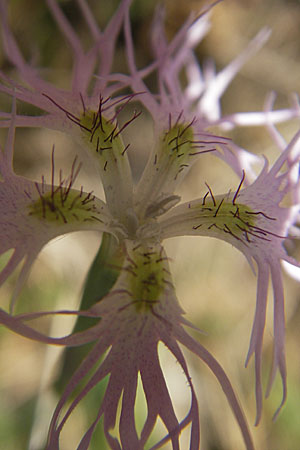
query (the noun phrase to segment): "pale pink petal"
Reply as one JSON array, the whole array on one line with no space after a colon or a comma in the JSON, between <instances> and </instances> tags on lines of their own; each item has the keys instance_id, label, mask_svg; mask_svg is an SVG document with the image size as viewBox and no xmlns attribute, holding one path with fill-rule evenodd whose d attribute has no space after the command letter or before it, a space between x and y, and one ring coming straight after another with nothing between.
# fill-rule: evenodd
<instances>
[{"instance_id":1,"label":"pale pink petal","mask_svg":"<svg viewBox=\"0 0 300 450\"><path fill-rule=\"evenodd\" d=\"M176 330L175 335L178 341L187 347L191 351L199 356L211 370L218 380L223 390L230 405L241 430L247 450L254 450L254 446L245 417L235 393L229 380L222 367L208 351L199 343L194 340L182 329L180 330Z\"/></svg>"},{"instance_id":2,"label":"pale pink petal","mask_svg":"<svg viewBox=\"0 0 300 450\"><path fill-rule=\"evenodd\" d=\"M281 274L281 261L287 261L295 266L300 267L298 263L288 256L283 246L284 241L288 236L289 229L295 222L299 209L298 203L288 207L279 206L283 198L295 188L296 180L290 174L298 164L300 153L300 133L298 131L270 169L266 160L261 172L253 183L242 189L242 185L245 178L244 174L237 189L222 196L215 196L209 186L206 195L201 199L176 206L165 214L159 219L161 238L165 238L177 235L189 235L210 236L225 240L240 250L246 257L248 261L256 260L258 272L256 310L246 365L254 352L255 356L257 412L256 425L260 420L262 408L262 390L261 375L262 349L266 310L269 274L271 275L274 297L274 349L273 364L267 394L270 390L277 370L279 369L283 385L283 396L277 415L286 398L286 372L284 348L285 317L284 312L284 298ZM228 213L228 223L225 217Z\"/></svg>"},{"instance_id":3,"label":"pale pink petal","mask_svg":"<svg viewBox=\"0 0 300 450\"><path fill-rule=\"evenodd\" d=\"M266 394L268 397L278 369L280 373L282 382L283 393L281 402L273 417L275 420L286 400L287 393L287 389L285 351L285 322L284 299L282 276L281 267L276 263L270 264L271 271L271 275L274 297L274 343L272 367Z\"/></svg>"},{"instance_id":4,"label":"pale pink petal","mask_svg":"<svg viewBox=\"0 0 300 450\"><path fill-rule=\"evenodd\" d=\"M126 383L124 383L124 388L122 401L122 405L119 428L122 447L125 448L135 447L138 448L139 444L139 440L136 429L135 424L135 408L134 410L136 394L137 386L137 378L138 372L137 368L133 366L127 375ZM128 375L130 375L130 379L128 379Z\"/></svg>"},{"instance_id":5,"label":"pale pink petal","mask_svg":"<svg viewBox=\"0 0 300 450\"><path fill-rule=\"evenodd\" d=\"M261 48L268 38L270 34L270 30L266 29L262 29L250 43L246 49L242 52L226 67L207 83L206 90L204 94L199 101L198 106L198 111L205 115L211 120L215 120L220 119L219 111L217 111L216 104L217 106L222 95L230 83L243 66L251 57L254 54Z\"/></svg>"},{"instance_id":6,"label":"pale pink petal","mask_svg":"<svg viewBox=\"0 0 300 450\"><path fill-rule=\"evenodd\" d=\"M255 426L260 422L262 410L262 385L261 374L262 354L263 338L265 325L266 315L267 299L269 279L269 267L263 262L257 261L258 266L257 281L257 295L255 315L252 330L248 353L245 364L247 366L252 355L255 353L255 365L256 387L256 415Z\"/></svg>"}]
</instances>

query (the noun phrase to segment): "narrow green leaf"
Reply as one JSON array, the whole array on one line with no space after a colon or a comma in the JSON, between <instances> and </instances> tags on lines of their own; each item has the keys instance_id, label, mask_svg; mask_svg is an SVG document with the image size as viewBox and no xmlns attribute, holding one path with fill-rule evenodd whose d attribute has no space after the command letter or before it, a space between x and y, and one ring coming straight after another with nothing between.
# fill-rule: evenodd
<instances>
[{"instance_id":1,"label":"narrow green leaf","mask_svg":"<svg viewBox=\"0 0 300 450\"><path fill-rule=\"evenodd\" d=\"M121 249L114 237L108 233L104 233L100 247L89 270L84 286L80 307L80 310L85 310L89 308L109 293L118 277L122 265L123 257ZM88 344L79 347L71 348L67 348L63 357L61 372L55 384L55 389L60 393L82 360L86 355L93 344ZM76 332L82 331L96 324L99 319L88 318L80 316L77 320L73 331Z\"/></svg>"}]
</instances>

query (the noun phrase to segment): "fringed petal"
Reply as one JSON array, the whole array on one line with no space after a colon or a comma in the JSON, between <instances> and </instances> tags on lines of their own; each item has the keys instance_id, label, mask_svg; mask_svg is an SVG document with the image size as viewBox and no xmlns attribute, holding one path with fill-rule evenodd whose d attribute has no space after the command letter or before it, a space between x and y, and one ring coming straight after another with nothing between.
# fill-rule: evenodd
<instances>
[{"instance_id":1,"label":"fringed petal","mask_svg":"<svg viewBox=\"0 0 300 450\"><path fill-rule=\"evenodd\" d=\"M219 102L223 94L228 86L242 67L264 44L270 35L270 30L266 29L262 29L250 43L246 49L242 52L218 74L207 82L206 89L199 101L197 107L199 112L209 118L210 122L221 118L221 114Z\"/></svg>"},{"instance_id":2,"label":"fringed petal","mask_svg":"<svg viewBox=\"0 0 300 450\"><path fill-rule=\"evenodd\" d=\"M263 338L266 318L267 299L269 279L269 274L270 270L268 265L257 260L258 269L257 280L257 295L255 315L252 330L249 348L245 364L247 366L252 355L255 353L255 365L256 387L256 416L255 425L259 424L261 418L262 408L262 382L261 377L262 355Z\"/></svg>"},{"instance_id":3,"label":"fringed petal","mask_svg":"<svg viewBox=\"0 0 300 450\"><path fill-rule=\"evenodd\" d=\"M175 414L171 399L165 382L164 376L161 369L158 357L157 352L152 349L150 358L143 362L143 366L141 368L141 375L148 408L148 416L141 437L141 441L144 442L149 436L155 423L154 419L160 416L168 431L168 436L160 443L162 444L170 440L171 440L173 448L175 450L179 449L179 443L178 438L180 430L178 420ZM159 444L156 448L160 448Z\"/></svg>"},{"instance_id":4,"label":"fringed petal","mask_svg":"<svg viewBox=\"0 0 300 450\"><path fill-rule=\"evenodd\" d=\"M95 365L108 347L107 343L107 339L104 338L101 342L97 343L90 353L87 356L76 371L67 385L59 401L52 417L50 426L47 446L47 450L52 450L52 448L59 448L59 441L61 432L66 422L75 408L79 403L110 371L110 367L106 360L102 362L94 375L89 380L84 387L71 403L67 410L59 422L59 417L63 407L66 406L66 403L70 395L84 377L88 375L90 371ZM95 423L95 427L101 417L102 411ZM103 409L103 403L101 407Z\"/></svg>"},{"instance_id":5,"label":"fringed petal","mask_svg":"<svg viewBox=\"0 0 300 450\"><path fill-rule=\"evenodd\" d=\"M298 132L280 155L274 164L269 170L267 160L257 179L246 188L242 189L245 173L235 192L226 194L222 196L214 196L210 187L203 198L177 206L165 214L160 220L160 231L162 239L178 235L190 235L209 236L225 240L240 250L250 263L254 259L258 266L257 299L255 316L246 364L255 352L256 392L257 409L256 424L260 422L262 407L262 384L261 379L262 347L266 313L266 308L269 274L271 274L274 296L274 348L273 363L267 393L269 394L277 369L279 369L283 385L283 399L275 415L277 415L286 398L286 369L284 351L284 333L285 327L284 304L284 298L281 274L281 261L287 261L299 267L298 263L290 258L282 245L297 217L298 211L298 204L293 205L288 208L284 208L279 205L287 193L293 192L299 180L289 175L298 165L300 154L300 132ZM287 169L281 170L288 160Z\"/></svg>"},{"instance_id":6,"label":"fringed petal","mask_svg":"<svg viewBox=\"0 0 300 450\"><path fill-rule=\"evenodd\" d=\"M138 448L139 444L139 440L136 429L135 424L135 408L134 410L136 394L137 386L137 379L138 373L137 368L133 368L130 373L130 377L124 385L124 388L122 401L122 405L119 428L120 432L120 437L121 443L123 448L127 448L134 447Z\"/></svg>"},{"instance_id":7,"label":"fringed petal","mask_svg":"<svg viewBox=\"0 0 300 450\"><path fill-rule=\"evenodd\" d=\"M81 230L112 231L111 225L113 220L105 204L90 193L75 190L71 188L72 182L56 186L33 182L22 177L12 175L0 183L0 205L2 212L0 220L0 227L2 239L0 243L0 255L10 249L15 249L13 254L0 275L0 283L4 282L22 260L25 257L24 264L15 287L14 298L18 295L22 286L37 255L44 245L56 237L67 233Z\"/></svg>"},{"instance_id":8,"label":"fringed petal","mask_svg":"<svg viewBox=\"0 0 300 450\"><path fill-rule=\"evenodd\" d=\"M284 300L282 274L280 265L276 262L270 264L271 276L274 298L274 342L272 368L266 393L268 397L273 384L277 370L279 370L281 376L283 392L282 399L280 404L273 417L274 421L275 420L286 400L287 393L287 389L285 351L285 323Z\"/></svg>"},{"instance_id":9,"label":"fringed petal","mask_svg":"<svg viewBox=\"0 0 300 450\"><path fill-rule=\"evenodd\" d=\"M202 345L193 339L181 328L176 330L175 335L176 339L194 353L197 354L210 369L218 380L223 390L230 405L241 430L247 450L254 450L254 446L245 417L235 393L227 376L220 364L215 359Z\"/></svg>"},{"instance_id":10,"label":"fringed petal","mask_svg":"<svg viewBox=\"0 0 300 450\"><path fill-rule=\"evenodd\" d=\"M120 33L125 15L130 6L131 0L123 0L118 9L103 32L98 27L92 17L88 6L84 0L78 1L81 11L93 38L93 43L89 51L84 51L80 39L55 0L47 0L47 4L58 26L72 50L73 64L72 82L71 91L60 89L42 79L38 70L30 66L25 60L9 27L7 15L7 6L5 0L0 0L1 11L0 15L5 53L10 62L18 69L22 81L29 85L30 89L26 88L12 80L1 72L1 77L4 83L0 83L0 91L13 95L17 98L33 105L48 113L48 116L18 118L16 125L35 126L44 126L65 131L72 134L71 122L67 118L65 111L70 111L70 115L74 114L77 116L83 114L85 109L94 109L98 107L100 95L105 96L114 94L128 84L128 80L124 83L108 84L114 57L117 38ZM7 127L7 120L0 121L0 126ZM93 88L90 94L91 84L93 84ZM94 71L98 65L97 73ZM93 81L96 74L96 82Z\"/></svg>"},{"instance_id":11,"label":"fringed petal","mask_svg":"<svg viewBox=\"0 0 300 450\"><path fill-rule=\"evenodd\" d=\"M77 161L77 157L74 159L69 177L64 178L61 171L59 185L54 184L55 174L54 147L52 153L51 184L47 184L43 175L40 183L31 181L23 177L15 175L13 171L13 159L16 113L15 99L14 97L12 113L12 118L4 150L0 150L0 207L1 211L0 224L1 239L0 244L0 255L11 249L15 250L4 268L0 273L0 286L24 259L24 263L15 286L11 303L11 311L29 272L32 265L42 247L55 237L71 232L82 230L95 230L101 232L105 231L112 232L114 221L105 203L95 197L92 192L86 193L83 188L79 191L72 188L82 166ZM118 227L117 235L120 231Z\"/></svg>"},{"instance_id":12,"label":"fringed petal","mask_svg":"<svg viewBox=\"0 0 300 450\"><path fill-rule=\"evenodd\" d=\"M24 324L24 320L26 320L26 315L22 317L13 316L0 308L0 325L2 325L14 332L22 336L35 341L53 345L74 346L82 345L96 340L98 335L99 334L95 334L98 327L95 327L83 332L79 332L75 334L64 337L58 338L49 337ZM79 315L80 313L76 311L74 312L69 312L64 311L62 312L53 312L50 314L72 314ZM29 314L27 319L31 319L31 314ZM38 313L38 316L44 315L39 313Z\"/></svg>"}]
</instances>

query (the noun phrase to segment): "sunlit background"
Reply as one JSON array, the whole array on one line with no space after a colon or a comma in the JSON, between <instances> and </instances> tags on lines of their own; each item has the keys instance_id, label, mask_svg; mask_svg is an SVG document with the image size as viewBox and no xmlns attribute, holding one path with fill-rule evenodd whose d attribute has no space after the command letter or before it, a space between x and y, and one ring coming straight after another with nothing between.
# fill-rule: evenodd
<instances>
[{"instance_id":1,"label":"sunlit background","mask_svg":"<svg viewBox=\"0 0 300 450\"><path fill-rule=\"evenodd\" d=\"M300 446L300 331L299 286L285 276L287 332L288 400L276 422L272 423L272 416L281 400L281 384L278 376L269 399L265 401L263 416L259 427L255 428L254 368L252 360L248 369L244 368L255 307L256 279L243 256L224 242L204 238L178 238L166 242L178 296L188 319L201 329L202 333L191 332L222 364L233 384L246 414L258 450L298 450ZM300 91L300 3L296 0L226 0L213 9L211 30L197 50L200 62L213 57L219 70L233 59L263 26L272 27L273 33L264 48L244 67L223 97L223 111L227 114L238 111L262 110L265 97L272 89L278 93L277 107L287 107L290 92ZM19 337L1 327L0 332L0 447L6 450L42 450L49 422L58 397L57 390L51 386L60 377L61 351ZM78 307L85 275L101 241L101 235L86 232L73 234L50 243L39 256L17 306L17 312ZM46 78L63 87L67 87L70 79L71 58L43 0L10 0L11 24L26 57L37 65ZM15 150L15 169L17 173L39 181L42 174L49 180L51 167L51 150L54 143L56 167L68 173L75 154L85 163L77 183L103 197L101 186L94 169L71 139L59 133L46 130L18 129ZM239 430L221 389L208 369L190 354L185 353L199 398L202 436L201 450L239 450L244 448ZM204 155L194 166L180 190L183 199L197 198L206 192L205 181L218 194L236 188L240 180L222 163L210 155ZM151 0L134 0L132 10L133 29L139 66L143 66L151 60L149 41L152 14L158 2ZM99 387L73 414L62 435L61 450L74 450L91 421L104 387ZM149 116L145 113L126 132L126 140L131 143L130 156L136 178L140 173L152 144L152 126ZM179 417L184 417L189 407L190 394L179 366L161 345L161 360ZM272 162L279 154L264 128L240 129L229 134L240 145L257 154L266 154ZM198 11L205 2L194 0L165 0L167 35L171 38L191 11ZM36 327L58 337L71 332L73 320L65 318L43 319ZM272 298L270 294L267 325L265 334L263 378L266 385L272 354ZM87 0L102 27L118 5L118 1ZM89 41L74 0L64 0L59 2L84 41ZM0 290L1 307L6 307L16 279L14 274ZM145 415L145 403L140 389L137 400L136 412L140 428ZM299 127L298 120L280 126L281 131L288 140ZM100 426L90 449L106 450ZM124 70L123 42L120 38L115 70ZM16 75L0 48L0 68L12 76ZM0 94L1 108L10 111L11 99ZM32 107L18 103L18 112L33 114ZM182 436L182 450L188 449L188 437L185 431ZM0 269L9 258L8 254L0 258ZM164 429L160 425L153 437L163 435ZM1 142L3 146L6 133L1 129Z\"/></svg>"}]
</instances>

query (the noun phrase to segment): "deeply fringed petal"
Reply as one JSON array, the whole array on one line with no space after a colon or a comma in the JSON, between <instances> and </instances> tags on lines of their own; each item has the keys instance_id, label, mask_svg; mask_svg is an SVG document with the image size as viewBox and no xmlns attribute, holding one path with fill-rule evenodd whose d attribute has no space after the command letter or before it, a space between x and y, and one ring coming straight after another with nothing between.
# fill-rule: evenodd
<instances>
[{"instance_id":1,"label":"deeply fringed petal","mask_svg":"<svg viewBox=\"0 0 300 450\"><path fill-rule=\"evenodd\" d=\"M58 416L64 402L75 387L76 382L84 376L91 367L84 361L68 385L53 418L48 447L52 449L50 443L58 445L58 437L64 422L77 404L106 374L110 373L108 386L97 416L80 443L79 449L87 449L95 426L103 415L104 421L104 431L111 449L119 449L143 448L159 416L167 427L168 435L151 448L152 450L160 448L170 439L173 450L179 450L179 435L182 429L191 423L190 450L199 449L199 415L196 397L188 370L182 353L176 341L178 340L200 356L216 375L222 386L233 409L243 433L247 450L253 449L252 441L243 414L227 377L221 367L207 351L186 334L181 323L182 311L177 302L164 255L158 246L133 245L127 242L127 255L123 270L112 292L90 309L90 313L102 318L98 326L99 337L98 342L92 351L93 355L92 359L95 363L96 352L110 346L109 352L94 374L74 400L58 425ZM175 414L158 358L157 347L159 341L163 341L181 365L191 390L191 409L186 417L180 423ZM148 414L140 438L137 434L133 414L138 372L140 373L147 404ZM118 405L122 395L122 403L120 421L118 425L120 441L110 435L110 430L115 427ZM91 361L88 356L86 361Z\"/></svg>"},{"instance_id":2,"label":"deeply fringed petal","mask_svg":"<svg viewBox=\"0 0 300 450\"><path fill-rule=\"evenodd\" d=\"M73 73L72 91L64 91L43 80L36 69L32 68L24 59L16 41L9 27L5 2L1 0L0 5L1 11L0 18L2 25L4 47L8 58L18 70L21 78L30 88L25 87L1 73L0 75L3 81L0 85L0 91L7 93L18 99L31 104L48 113L40 116L21 116L15 114L14 120L15 126L42 126L60 130L75 136L88 156L96 166L100 174L110 211L116 216L120 217L123 223L128 222L126 217L131 215L128 211L132 208L132 180L127 151L128 147L123 144L121 133L139 114L121 126L118 125L118 114L135 95L111 99L109 95L114 93L125 85L118 83L116 90L113 83L108 83L108 79L112 66L116 41L121 29L124 15L130 6L130 0L122 1L119 8L103 32L98 28L85 1L81 0L78 3L92 35L93 41L92 47L88 52L84 51L79 38L55 0L48 0L47 4L72 51L74 64ZM7 127L10 123L8 113L4 113L0 126ZM94 78L97 64L97 79L90 94L90 85ZM116 178L119 182L115 183Z\"/></svg>"},{"instance_id":3,"label":"deeply fringed petal","mask_svg":"<svg viewBox=\"0 0 300 450\"><path fill-rule=\"evenodd\" d=\"M300 154L300 132L298 132L270 169L266 161L263 169L255 181L246 188L242 190L243 177L236 191L223 195L214 196L210 187L203 198L179 205L172 209L159 219L161 238L165 238L181 235L209 236L224 240L234 246L244 254L251 265L253 260L257 263L258 275L256 310L249 350L246 365L254 352L255 354L257 412L256 424L260 421L262 404L261 365L263 336L265 323L269 275L271 277L274 295L274 349L273 364L267 394L270 390L278 368L281 375L283 386L283 398L277 413L284 402L286 397L286 371L284 351L284 331L285 327L283 286L281 276L281 261L286 261L299 268L298 263L288 256L283 246L284 240L288 237L289 229L296 220L299 208L298 203L285 208L279 205L288 192L293 192L299 181L289 175L294 169L294 165L298 166ZM288 161L287 169L282 172L282 166Z\"/></svg>"},{"instance_id":4,"label":"deeply fringed petal","mask_svg":"<svg viewBox=\"0 0 300 450\"><path fill-rule=\"evenodd\" d=\"M25 261L14 290L13 299L16 299L34 261L43 246L56 237L75 231L86 230L106 231L111 232L111 224L113 220L105 204L90 193L60 186L47 185L43 183L36 183L19 176L10 176L4 182L0 182L0 206L1 210L0 225L1 236L0 249L0 255L11 249L15 250L0 275L0 285L8 278L22 260Z\"/></svg>"},{"instance_id":5,"label":"deeply fringed petal","mask_svg":"<svg viewBox=\"0 0 300 450\"><path fill-rule=\"evenodd\" d=\"M152 115L157 128L161 129L165 127L166 118L171 111L174 117L182 112L188 117L196 117L199 125L203 130L212 125L219 125L225 129L229 129L238 126L266 125L269 121L276 123L288 120L293 117L299 117L299 107L293 105L289 108L273 111L267 115L265 111L258 112L236 113L224 117L221 108L221 99L228 86L245 63L264 45L270 34L270 29L264 28L258 33L241 53L220 72L216 74L213 62L207 60L202 69L193 51L211 27L209 17L211 6L194 20L190 17L170 42L167 41L164 30L164 9L158 8L153 24L153 36L152 43L155 59L150 68L155 70L158 81L158 95L152 95L143 79L144 75L143 71L137 69L134 56L134 47L131 33L129 15L126 14L124 23L127 55L127 59L131 75L130 83L134 92L145 92L141 100ZM181 77L183 71L187 76L187 85L183 87Z\"/></svg>"},{"instance_id":6,"label":"deeply fringed petal","mask_svg":"<svg viewBox=\"0 0 300 450\"><path fill-rule=\"evenodd\" d=\"M180 450L180 432L190 424L190 450L198 450L200 443L199 412L193 384L179 343L197 355L214 373L226 396L241 429L247 450L253 450L253 444L244 415L228 378L220 365L207 350L189 336L183 327L187 322L177 301L164 250L158 242L169 237L188 234L210 236L225 240L243 252L250 263L256 262L258 271L256 308L247 361L255 355L257 413L256 424L260 420L262 405L262 383L261 379L262 349L266 314L268 282L271 277L274 294L274 344L273 361L267 394L271 388L278 369L282 378L283 396L278 412L286 398L286 372L284 348L284 299L280 267L281 259L296 264L286 253L282 244L299 212L298 162L300 131L284 150L281 138L276 135L282 154L270 171L267 161L257 179L251 166L259 160L231 143L228 139L210 134L206 130L211 125L231 126L262 123L272 124L299 114L299 105L286 110L276 111L266 108L264 112L222 117L220 102L222 94L243 64L267 39L269 31L263 30L236 59L217 75L212 64L202 70L196 61L194 49L209 28L208 14L203 14L195 20L189 19L169 44L165 36L162 10L158 10L154 23L153 40L155 59L151 65L139 71L136 67L129 15L130 0L123 0L104 32L99 29L85 0L76 0L92 35L93 45L86 53L76 33L64 15L57 0L45 0L73 53L73 73L71 91L59 90L42 79L36 70L25 61L9 28L4 0L0 0L0 12L4 38L4 46L8 57L30 89L25 88L1 73L0 91L14 96L13 114L1 113L1 126L10 125L6 147L0 154L0 231L2 236L0 254L13 250L11 258L0 274L0 286L22 261L24 261L14 292L13 304L39 251L49 240L66 233L83 229L109 232L117 237L126 263L117 267L121 274L111 292L87 311L69 313L101 319L94 327L83 332L60 338L48 337L30 327L24 321L44 316L47 312L15 316L0 310L0 323L25 337L49 344L76 346L95 341L94 347L75 372L66 387L52 417L47 450L59 450L61 432L73 411L89 392L105 377L109 377L106 393L94 419L78 446L78 450L88 450L97 423L103 418L104 432L108 443L113 450L143 449L159 417L165 423L166 435L151 448L157 449L170 442L174 450ZM14 174L12 164L14 128L18 126L48 126L76 135L97 167L103 183L107 204L94 197L91 192L77 191L72 187L79 170L76 159L72 166L70 176L54 184L54 153L52 157L52 179L50 184L33 182ZM180 197L174 193L194 161L204 152L212 152L226 162L242 179L236 190L215 197L210 187L204 197L178 206ZM118 123L119 113L138 93L140 100L153 116L155 128L155 145L139 183L134 190L127 151L121 137L123 130L140 115L136 112L123 126ZM182 421L177 417L159 360L158 343L163 342L179 363L190 389L190 409ZM130 75L110 75L116 42L123 23ZM140 437L136 429L134 411L139 373L147 404L147 416ZM34 118L16 115L15 98L39 107L48 114ZM143 79L153 71L157 74L158 94L151 93ZM291 191L293 195L293 206L284 208L280 204L284 196ZM119 89L130 86L133 93L120 97L115 96ZM187 85L182 88L180 77L183 71L187 76ZM113 437L115 427L119 433L119 438ZM96 83L90 83L96 73ZM288 168L282 171L285 162Z\"/></svg>"},{"instance_id":7,"label":"deeply fringed petal","mask_svg":"<svg viewBox=\"0 0 300 450\"><path fill-rule=\"evenodd\" d=\"M220 364L216 360L204 347L189 336L183 328L178 330L175 335L178 341L187 347L191 351L200 357L203 362L209 367L218 380L225 394L235 416L241 430L247 450L254 450L254 446L248 427L246 420L235 393L227 376Z\"/></svg>"},{"instance_id":8,"label":"deeply fringed petal","mask_svg":"<svg viewBox=\"0 0 300 450\"><path fill-rule=\"evenodd\" d=\"M252 330L248 353L247 356L245 365L247 366L252 355L255 353L255 357L256 397L256 409L257 411L255 423L257 425L261 419L262 407L262 381L261 377L262 359L262 348L266 317L267 298L269 279L269 267L258 260L257 298L256 303L256 307Z\"/></svg>"},{"instance_id":9,"label":"deeply fringed petal","mask_svg":"<svg viewBox=\"0 0 300 450\"><path fill-rule=\"evenodd\" d=\"M94 102L95 108L99 97L99 92L106 88L106 77L110 74L115 52L116 41L122 25L124 15L130 6L131 0L126 0L122 1L119 8L111 19L104 31L101 31L93 18L90 10L85 0L78 0L78 5L93 39L93 43L91 47L88 51L84 51L79 38L77 34L63 13L58 3L54 0L47 0L48 7L71 49L73 58L73 69L72 92L71 94L67 91L60 90L43 80L39 75L37 69L30 66L24 59L17 43L9 27L7 13L7 6L5 0L1 0L0 6L1 10L0 18L1 18L3 41L7 57L18 70L21 77L36 93L44 93L50 96L55 100L61 102L62 106L73 109L77 114L76 104L80 103L80 96L85 97L85 102L90 108ZM92 80L95 75L99 77L90 97L88 91ZM100 61L96 74L95 72L96 65ZM64 97L68 100L68 104L64 104Z\"/></svg>"},{"instance_id":10,"label":"deeply fringed petal","mask_svg":"<svg viewBox=\"0 0 300 450\"><path fill-rule=\"evenodd\" d=\"M105 185L109 193L108 197L114 217L106 204L90 192L85 192L82 186L80 190L74 190L73 185L80 171L81 165L75 157L68 177L63 178L63 172L59 172L59 184L55 186L55 169L54 146L52 151L51 166L51 184L47 184L43 175L41 182L35 182L15 174L13 168L13 160L16 112L16 102L13 98L12 119L4 149L0 151L0 207L1 211L0 222L1 239L0 244L0 255L11 249L15 250L0 275L0 286L24 259L24 263L16 284L12 299L13 305L28 275L33 262L43 246L56 237L71 232L85 230L93 230L101 232L109 232L117 237L126 235L123 224L116 220L122 218L122 208L130 208L132 190L130 169L128 163L127 156L122 155L123 149L121 140L118 136L114 137L113 149L115 153L110 159L111 164L107 170L109 176L104 179ZM116 189L123 189L122 195L118 196L118 192L111 187L116 170L122 171L124 185L120 182ZM98 137L95 152L100 151L104 137ZM107 123L111 128L115 131L114 125Z\"/></svg>"},{"instance_id":11,"label":"deeply fringed petal","mask_svg":"<svg viewBox=\"0 0 300 450\"><path fill-rule=\"evenodd\" d=\"M209 119L211 121L222 119L220 102L222 95L245 63L264 45L270 34L270 30L266 29L262 29L250 43L244 51L239 54L236 58L217 74L211 73L206 75L204 71L205 85L203 92L199 92L197 108L199 112ZM189 84L188 89L192 88ZM194 91L195 87L192 86Z\"/></svg>"},{"instance_id":12,"label":"deeply fringed petal","mask_svg":"<svg viewBox=\"0 0 300 450\"><path fill-rule=\"evenodd\" d=\"M51 184L46 183L43 176L40 184L14 174L12 165L13 160L15 113L15 100L13 106L13 117L4 150L0 150L0 207L1 211L0 220L1 239L0 244L0 255L5 253L9 250L13 249L12 255L0 274L0 286L10 276L23 259L24 263L14 290L11 306L13 305L29 273L31 267L37 255L45 244L55 237L71 232L82 230L112 231L113 220L106 205L91 193L87 193L82 190L78 191L72 188L74 182L80 170L80 165L74 160L69 177L63 179L61 172L59 185L54 185L54 150L52 154L52 169Z\"/></svg>"},{"instance_id":13,"label":"deeply fringed petal","mask_svg":"<svg viewBox=\"0 0 300 450\"><path fill-rule=\"evenodd\" d=\"M101 31L97 25L85 0L78 0L78 5L91 33L93 42L91 48L85 52L77 34L63 13L58 3L54 0L47 0L48 7L53 15L56 22L72 50L73 62L72 82L71 91L61 89L44 80L40 75L39 70L27 63L9 26L6 0L0 0L0 17L3 39L4 50L7 58L17 69L22 82L26 84L26 88L0 71L0 91L16 97L22 101L33 105L43 111L43 115L29 116L17 116L16 126L42 126L63 131L71 134L75 133L70 118L73 114L80 117L86 109L97 110L99 105L99 96L111 96L128 84L128 82L109 82L111 69L114 57L116 41L121 29L125 13L129 9L131 0L122 1L119 8L109 22L105 30ZM9 127L9 122L5 115L0 121L0 127Z\"/></svg>"},{"instance_id":14,"label":"deeply fringed petal","mask_svg":"<svg viewBox=\"0 0 300 450\"><path fill-rule=\"evenodd\" d=\"M128 64L131 76L130 84L134 92L141 92L140 100L152 115L155 132L155 143L137 188L136 199L137 205L142 204L142 214L146 214L146 209L149 205L152 211L153 202L152 198L160 196L159 201L168 202L192 165L203 152L212 151L241 177L243 169L248 174L245 183L254 178L253 164L260 162L258 157L232 143L229 139L211 134L207 130L214 125L220 125L226 129L240 124L234 115L223 118L220 106L222 94L245 62L263 45L270 33L267 29L261 30L240 55L218 74L203 73L193 50L207 31L210 25L208 12L201 14L195 21L190 17L170 43L167 41L164 31L164 12L162 8L158 8L153 25L153 45L155 58L153 67L158 83L158 93L152 93L143 79L144 75L136 66L129 12L125 15L124 28ZM268 111L245 113L244 122L240 125L251 124L265 124L269 122L284 121L299 115L299 108L293 107L278 111ZM182 71L187 74L188 81L186 87L182 87ZM170 146L165 145L164 160L161 156L162 141L170 142ZM177 141L173 136L177 133ZM186 132L181 134L182 129Z\"/></svg>"},{"instance_id":15,"label":"deeply fringed petal","mask_svg":"<svg viewBox=\"0 0 300 450\"><path fill-rule=\"evenodd\" d=\"M77 0L78 5L86 22L93 39L93 45L87 53L83 49L80 40L71 25L66 18L55 0L47 0L48 6L66 40L72 49L74 65L73 70L72 93L86 93L92 79L96 74L98 77L98 82L93 89L93 94L97 96L104 87L103 82L105 83L105 78L110 74L115 52L116 40L119 34L123 19L124 14L130 6L131 0L122 1L117 11L103 32L102 32L93 17L88 5L85 0ZM96 63L101 61L96 73L94 71Z\"/></svg>"},{"instance_id":16,"label":"deeply fringed petal","mask_svg":"<svg viewBox=\"0 0 300 450\"><path fill-rule=\"evenodd\" d=\"M173 450L180 450L179 436L182 430L191 424L189 449L199 450L200 441L198 404L192 382L179 342L200 357L216 376L221 385L237 419L242 432L247 450L253 450L252 440L241 408L225 372L209 352L187 334L183 327L187 323L182 316L183 311L178 304L169 271L167 259L162 248L158 245L145 245L141 243L126 241L125 260L120 276L111 292L87 311L83 311L78 314L102 319L92 328L63 338L48 338L25 324L25 320L37 318L50 313L36 313L13 317L0 310L0 322L20 334L39 341L62 345L78 345L95 341L93 348L74 373L60 399L52 418L47 446L47 450L58 450L60 437L63 428L75 408L93 388L99 382L109 374L109 379L105 394L94 421L84 435L78 447L81 450L87 450L97 423L103 417L104 430L108 443L113 450L143 449L159 416L167 428L167 435L154 445L150 450L156 450L170 441ZM159 341L163 342L179 363L190 388L191 396L190 410L181 421L177 418L161 367L158 355L158 345ZM140 436L136 432L134 410L138 373L140 373L147 406L147 417ZM85 379L85 383L69 403L70 397L77 387ZM120 440L112 436L111 431L117 424ZM116 425L118 407L122 398L120 419ZM66 310L58 314L67 314ZM108 352L102 361L102 355Z\"/></svg>"}]
</instances>

